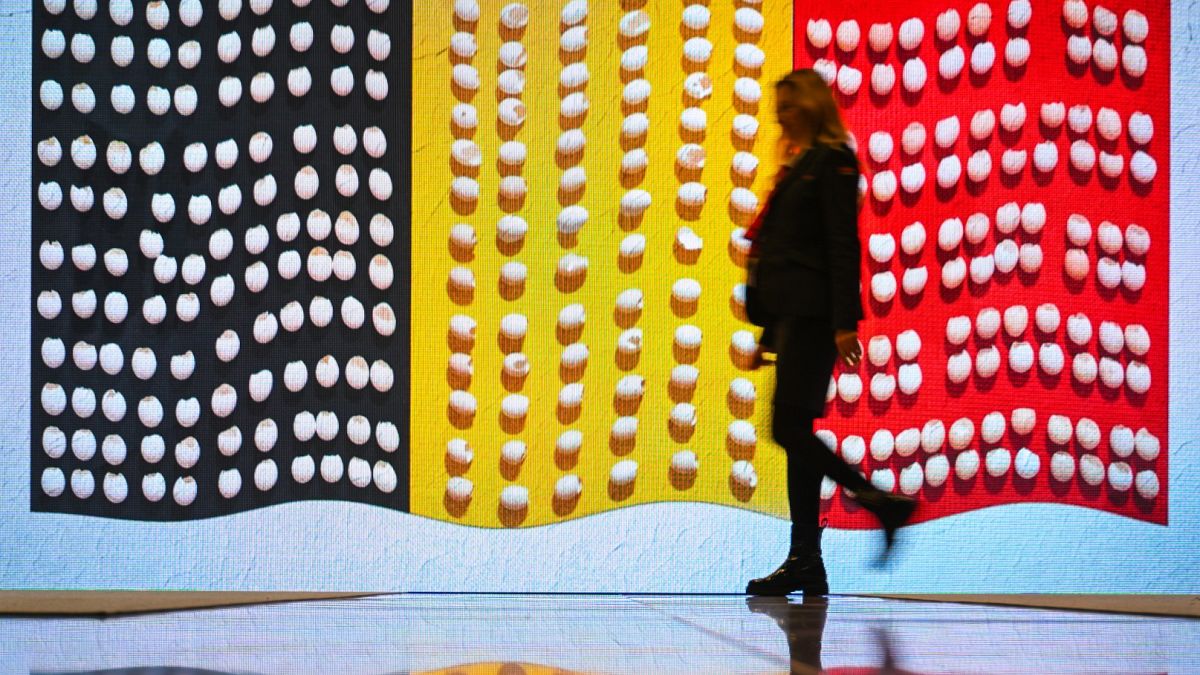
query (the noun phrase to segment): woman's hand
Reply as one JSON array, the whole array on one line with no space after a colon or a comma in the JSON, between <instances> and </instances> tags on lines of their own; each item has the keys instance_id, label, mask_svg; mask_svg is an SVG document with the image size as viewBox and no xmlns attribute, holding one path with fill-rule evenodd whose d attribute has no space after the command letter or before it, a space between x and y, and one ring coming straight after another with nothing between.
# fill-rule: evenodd
<instances>
[{"instance_id":1,"label":"woman's hand","mask_svg":"<svg viewBox=\"0 0 1200 675\"><path fill-rule=\"evenodd\" d=\"M837 349L839 355L845 364L851 367L857 367L861 359L862 351L858 339L857 332L852 330L837 330L835 333L835 342Z\"/></svg>"},{"instance_id":2,"label":"woman's hand","mask_svg":"<svg viewBox=\"0 0 1200 675\"><path fill-rule=\"evenodd\" d=\"M750 365L750 370L755 370L765 365L774 365L774 359L770 360L766 358L768 354L772 353L764 346L761 343L757 348Z\"/></svg>"}]
</instances>

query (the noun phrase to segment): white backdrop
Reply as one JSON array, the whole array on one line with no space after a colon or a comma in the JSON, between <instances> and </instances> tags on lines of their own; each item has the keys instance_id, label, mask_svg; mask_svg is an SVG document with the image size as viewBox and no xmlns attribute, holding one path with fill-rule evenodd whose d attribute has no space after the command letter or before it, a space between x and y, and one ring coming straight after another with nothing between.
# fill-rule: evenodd
<instances>
[{"instance_id":1,"label":"white backdrop","mask_svg":"<svg viewBox=\"0 0 1200 675\"><path fill-rule=\"evenodd\" d=\"M787 523L754 513L704 504L658 504L618 510L549 527L497 531L468 528L354 503L289 504L237 515L187 523L143 523L29 512L30 328L31 14L28 2L0 1L0 66L7 82L0 90L0 115L5 121L0 154L0 257L0 367L0 399L8 405L0 418L0 588L523 591L740 592L746 579L772 570L786 550ZM1172 3L1171 293L1169 529L1080 508L1045 505L1009 505L936 520L907 530L902 555L885 571L870 570L878 532L830 531L825 546L834 592L959 592L1200 593L1200 407L1194 394L1200 379L1200 185L1190 178L1200 171L1199 111L1200 83L1200 8L1193 3Z\"/></svg>"}]
</instances>

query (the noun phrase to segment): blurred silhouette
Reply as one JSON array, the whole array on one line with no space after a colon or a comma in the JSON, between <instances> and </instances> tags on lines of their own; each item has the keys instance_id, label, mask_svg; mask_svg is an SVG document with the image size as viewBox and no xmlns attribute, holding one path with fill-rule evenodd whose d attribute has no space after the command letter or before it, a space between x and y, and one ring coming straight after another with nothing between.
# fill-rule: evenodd
<instances>
[{"instance_id":1,"label":"blurred silhouette","mask_svg":"<svg viewBox=\"0 0 1200 675\"><path fill-rule=\"evenodd\" d=\"M857 503L878 517L885 534L884 558L893 546L896 530L906 524L916 507L913 499L880 491L828 447L813 433L813 420L825 417L827 391L836 361L857 369L863 352L856 328L864 315L861 297L861 247L858 230L859 166L831 89L815 71L801 68L776 82L776 113L782 132L779 151L781 166L774 189L744 236L751 242L747 262L746 313L751 322L764 328L752 368L767 362L766 355L775 353L776 387L772 403L772 437L787 451L787 484L792 523L791 546L786 560L774 573L748 583L747 594L778 596L797 591L824 595L829 589L821 552L820 487L825 475L852 492Z\"/></svg>"}]
</instances>

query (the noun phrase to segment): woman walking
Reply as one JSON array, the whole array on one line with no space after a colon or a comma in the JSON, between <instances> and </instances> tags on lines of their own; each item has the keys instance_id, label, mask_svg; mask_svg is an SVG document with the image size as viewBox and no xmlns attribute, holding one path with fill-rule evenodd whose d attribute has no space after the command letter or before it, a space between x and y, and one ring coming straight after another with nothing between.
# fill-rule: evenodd
<instances>
[{"instance_id":1,"label":"woman walking","mask_svg":"<svg viewBox=\"0 0 1200 675\"><path fill-rule=\"evenodd\" d=\"M836 359L856 368L863 354L856 327L863 314L860 293L860 245L857 229L859 170L854 152L847 146L848 136L830 88L814 70L795 70L776 83L776 112L783 134L784 162L773 193L746 235L751 239L747 311L752 322L763 327L758 362L763 363L763 354L776 353L777 384L773 400L772 435L787 453L787 483L792 522L791 547L787 559L774 573L748 583L747 594L782 595L799 590L809 595L829 593L826 572L821 556L820 485L826 475L854 494L855 500L879 519L885 534L885 555L890 549L897 529L908 521L916 505L912 499L879 491L813 434L813 419L825 417L825 396Z\"/></svg>"}]
</instances>

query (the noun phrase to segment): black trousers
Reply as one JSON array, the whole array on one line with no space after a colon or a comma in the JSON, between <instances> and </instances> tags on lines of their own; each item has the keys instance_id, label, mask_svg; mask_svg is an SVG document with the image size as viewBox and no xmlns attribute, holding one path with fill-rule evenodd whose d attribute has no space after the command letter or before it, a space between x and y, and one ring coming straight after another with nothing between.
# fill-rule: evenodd
<instances>
[{"instance_id":1,"label":"black trousers","mask_svg":"<svg viewBox=\"0 0 1200 675\"><path fill-rule=\"evenodd\" d=\"M821 482L824 476L855 492L872 489L869 482L840 457L832 452L813 432L813 420L824 416L826 391L837 355L830 319L823 317L795 317L780 322L773 327L776 355L777 384L773 400L772 433L774 440L785 449L787 456L787 483L792 522L792 550L811 541L819 524Z\"/></svg>"}]
</instances>

